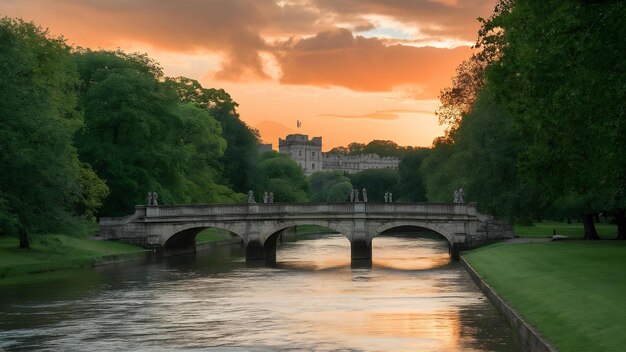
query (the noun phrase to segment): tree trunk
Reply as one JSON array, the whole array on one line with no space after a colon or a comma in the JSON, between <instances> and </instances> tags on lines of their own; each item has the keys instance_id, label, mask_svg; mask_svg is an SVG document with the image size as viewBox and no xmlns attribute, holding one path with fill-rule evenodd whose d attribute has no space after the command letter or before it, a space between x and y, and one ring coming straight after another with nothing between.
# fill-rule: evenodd
<instances>
[{"instance_id":1,"label":"tree trunk","mask_svg":"<svg viewBox=\"0 0 626 352\"><path fill-rule=\"evenodd\" d=\"M615 212L615 214L618 232L618 235L617 239L620 240L626 240L626 216L625 211L624 209L620 209Z\"/></svg>"},{"instance_id":2,"label":"tree trunk","mask_svg":"<svg viewBox=\"0 0 626 352\"><path fill-rule=\"evenodd\" d=\"M20 242L19 247L21 249L30 249L30 247L28 235L28 231L24 226L20 226L19 231L19 238Z\"/></svg>"},{"instance_id":3,"label":"tree trunk","mask_svg":"<svg viewBox=\"0 0 626 352\"><path fill-rule=\"evenodd\" d=\"M584 235L584 239L587 240L595 240L600 239L596 230L594 222L594 214L592 213L588 213L583 215Z\"/></svg>"}]
</instances>

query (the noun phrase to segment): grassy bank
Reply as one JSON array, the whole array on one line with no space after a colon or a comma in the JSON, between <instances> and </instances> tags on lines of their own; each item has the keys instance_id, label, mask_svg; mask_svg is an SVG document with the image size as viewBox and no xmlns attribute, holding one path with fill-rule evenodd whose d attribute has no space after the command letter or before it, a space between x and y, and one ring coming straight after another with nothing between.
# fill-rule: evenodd
<instances>
[{"instance_id":1,"label":"grassy bank","mask_svg":"<svg viewBox=\"0 0 626 352\"><path fill-rule=\"evenodd\" d=\"M59 235L47 235L43 236L34 236L31 240L31 250L22 250L18 248L18 238L0 238L0 278L25 274L73 268L88 266L92 265L96 260L109 256L125 255L133 253L138 253L146 251L139 247L116 242L85 239Z\"/></svg>"},{"instance_id":2,"label":"grassy bank","mask_svg":"<svg viewBox=\"0 0 626 352\"><path fill-rule=\"evenodd\" d=\"M622 351L626 340L623 333L626 329L626 306L623 301L626 290L626 242L609 241L578 242L559 242L512 244L498 244L481 248L468 253L463 256L490 286L528 322L561 351Z\"/></svg>"},{"instance_id":3,"label":"grassy bank","mask_svg":"<svg viewBox=\"0 0 626 352\"><path fill-rule=\"evenodd\" d=\"M514 229L516 236L527 238L550 237L553 235L553 231L556 231L557 235L567 236L573 239L582 239L584 235L583 223L574 223L570 224L557 222L538 222L533 225L529 226L515 225ZM596 228L600 236L605 239L612 239L617 237L617 230L616 225L603 223L597 223Z\"/></svg>"}]
</instances>

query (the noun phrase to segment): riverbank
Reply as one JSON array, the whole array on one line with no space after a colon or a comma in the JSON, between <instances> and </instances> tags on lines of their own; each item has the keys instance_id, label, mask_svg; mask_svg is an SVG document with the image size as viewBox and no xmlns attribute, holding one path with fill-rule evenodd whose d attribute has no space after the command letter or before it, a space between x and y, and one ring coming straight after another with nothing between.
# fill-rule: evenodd
<instances>
[{"instance_id":1,"label":"riverbank","mask_svg":"<svg viewBox=\"0 0 626 352\"><path fill-rule=\"evenodd\" d=\"M138 258L144 258L148 251L139 247L117 242L79 238L62 235L32 236L30 250L23 250L18 248L19 240L15 238L0 238L0 279L27 274L37 273L76 268L99 265Z\"/></svg>"},{"instance_id":2,"label":"riverbank","mask_svg":"<svg viewBox=\"0 0 626 352\"><path fill-rule=\"evenodd\" d=\"M537 330L560 351L621 351L626 341L623 332L626 328L626 307L623 303L623 296L626 291L626 243L614 241L566 241L560 242L505 244L490 245L464 254L463 258L473 267L487 284L528 323Z\"/></svg>"}]
</instances>

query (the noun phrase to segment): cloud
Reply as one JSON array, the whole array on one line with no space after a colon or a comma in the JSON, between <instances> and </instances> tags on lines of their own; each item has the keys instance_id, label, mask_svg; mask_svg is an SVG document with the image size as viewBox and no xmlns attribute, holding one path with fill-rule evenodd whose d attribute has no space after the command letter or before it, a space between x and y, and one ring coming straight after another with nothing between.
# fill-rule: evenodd
<instances>
[{"instance_id":1,"label":"cloud","mask_svg":"<svg viewBox=\"0 0 626 352\"><path fill-rule=\"evenodd\" d=\"M476 17L488 17L493 11L496 1L492 0L433 1L425 0L312 0L316 8L323 12L336 13L338 20L347 22L355 21L373 14L386 17L405 24L415 26L424 35L441 39L445 37L474 41L478 27Z\"/></svg>"},{"instance_id":2,"label":"cloud","mask_svg":"<svg viewBox=\"0 0 626 352\"><path fill-rule=\"evenodd\" d=\"M341 114L319 114L316 116L325 117L335 118L356 119L363 119L386 120L386 121L393 120L397 120L400 118L400 114L412 113L427 114L431 115L434 112L429 110L409 109L388 109L386 110L378 110L372 113L351 115Z\"/></svg>"},{"instance_id":3,"label":"cloud","mask_svg":"<svg viewBox=\"0 0 626 352\"><path fill-rule=\"evenodd\" d=\"M492 12L494 0L280 0L188 0L182 1L160 0L0 0L0 13L13 17L20 17L50 28L52 33L64 35L72 42L82 46L111 48L124 47L125 43L144 43L159 50L186 53L220 54L222 60L219 69L211 74L219 80L242 81L273 78L262 55L276 55L282 75L281 82L291 84L337 85L361 91L387 90L399 84L414 84L432 97L443 83L435 75L450 77L450 67L459 63L469 52L465 49L445 51L431 48L409 48L439 43L448 46L456 46L474 40L478 24L474 19L479 16L488 16ZM411 37L394 38L393 33L402 33ZM350 30L345 28L372 38L355 37ZM383 39L385 32L392 35Z\"/></svg>"},{"instance_id":4,"label":"cloud","mask_svg":"<svg viewBox=\"0 0 626 352\"><path fill-rule=\"evenodd\" d=\"M415 98L427 98L436 97L440 89L449 84L450 79L459 63L470 55L470 49L466 47L447 49L428 47L415 47L398 45L386 46L382 40L375 38L354 37L351 32L345 29L339 29L334 31L324 32L312 37L295 42L291 47L277 54L279 64L282 70L281 83L290 84L328 86L340 86L359 91L389 91L396 87L406 85L417 86Z\"/></svg>"}]
</instances>

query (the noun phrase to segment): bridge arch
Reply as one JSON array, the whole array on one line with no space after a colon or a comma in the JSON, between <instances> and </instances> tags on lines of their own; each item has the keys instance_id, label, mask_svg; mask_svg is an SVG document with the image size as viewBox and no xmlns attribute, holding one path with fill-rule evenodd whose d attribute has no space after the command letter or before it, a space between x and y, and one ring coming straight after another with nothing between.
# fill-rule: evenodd
<instances>
[{"instance_id":1,"label":"bridge arch","mask_svg":"<svg viewBox=\"0 0 626 352\"><path fill-rule=\"evenodd\" d=\"M161 234L161 240L160 241L162 246L167 249L172 248L184 248L194 246L197 234L206 229L214 228L227 231L241 239L245 239L242 233L244 233L244 229L240 229L235 226L229 226L221 224L210 223L200 223L190 224L183 226L177 226L169 231Z\"/></svg>"},{"instance_id":2,"label":"bridge arch","mask_svg":"<svg viewBox=\"0 0 626 352\"><path fill-rule=\"evenodd\" d=\"M445 227L439 224L430 222L416 221L409 221L403 220L401 221L395 221L387 222L378 226L374 226L371 232L372 239L378 236L385 231L395 228L408 226L421 228L425 229L430 230L439 234L445 238L448 242L451 247L455 244L455 237L453 232Z\"/></svg>"},{"instance_id":3,"label":"bridge arch","mask_svg":"<svg viewBox=\"0 0 626 352\"><path fill-rule=\"evenodd\" d=\"M349 240L351 239L352 229L344 224L338 222L334 222L325 220L300 220L296 221L286 221L275 224L273 224L266 229L261 236L263 243L274 236L277 236L280 232L284 230L295 226L308 225L314 225L322 227L328 228L341 234Z\"/></svg>"}]
</instances>

